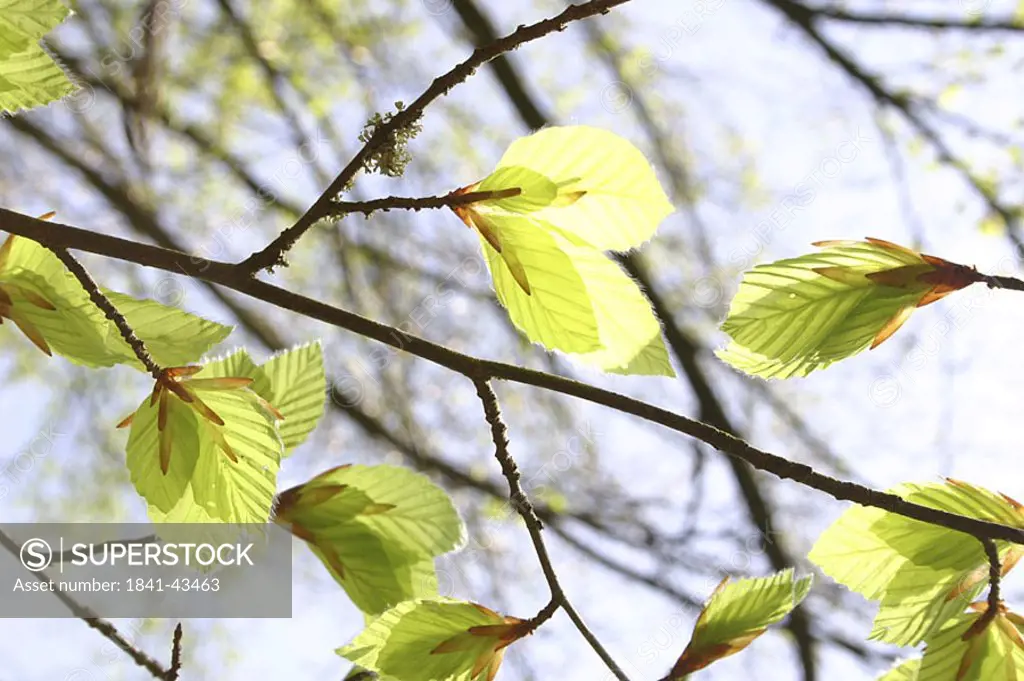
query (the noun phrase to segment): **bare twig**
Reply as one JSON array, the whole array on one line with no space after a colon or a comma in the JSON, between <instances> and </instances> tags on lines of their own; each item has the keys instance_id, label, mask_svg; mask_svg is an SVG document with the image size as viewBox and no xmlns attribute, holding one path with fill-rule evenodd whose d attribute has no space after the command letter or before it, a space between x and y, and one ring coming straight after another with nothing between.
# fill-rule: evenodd
<instances>
[{"instance_id":1,"label":"bare twig","mask_svg":"<svg viewBox=\"0 0 1024 681\"><path fill-rule=\"evenodd\" d=\"M477 49L464 61L433 81L429 87L413 102L376 127L364 144L330 185L296 223L284 231L266 247L250 256L242 265L251 274L282 264L283 256L310 227L326 215L332 201L347 187L376 151L386 145L396 133L414 124L421 116L428 105L467 79L481 66L497 56L513 50L526 43L562 30L572 22L596 15L605 13L615 6L624 4L629 0L591 0L583 4L571 6L558 15L518 29L509 35Z\"/></svg>"},{"instance_id":2,"label":"bare twig","mask_svg":"<svg viewBox=\"0 0 1024 681\"><path fill-rule=\"evenodd\" d=\"M180 621L176 626L172 640L172 645L171 664L165 675L165 681L177 681L181 667L181 662L182 648L181 644L183 631Z\"/></svg>"},{"instance_id":3,"label":"bare twig","mask_svg":"<svg viewBox=\"0 0 1024 681\"><path fill-rule=\"evenodd\" d=\"M134 646L110 622L98 617L89 609L81 605L63 591L55 588L51 593L66 606L71 613L101 634L133 659L137 665L147 670L156 680L165 681L169 671L164 669L156 660ZM16 558L20 556L21 546L0 528L0 544ZM44 583L52 581L43 570L31 572L37 580Z\"/></svg>"},{"instance_id":4,"label":"bare twig","mask_svg":"<svg viewBox=\"0 0 1024 681\"><path fill-rule=\"evenodd\" d=\"M353 213L360 213L368 216L375 212L399 209L416 211L449 207L463 206L482 201L518 196L523 191L519 188L509 188L500 190L457 193L457 190L444 195L423 197L387 197L366 201L354 202L337 200L331 201L326 211L325 216L341 216Z\"/></svg>"},{"instance_id":5,"label":"bare twig","mask_svg":"<svg viewBox=\"0 0 1024 681\"><path fill-rule=\"evenodd\" d=\"M529 622L531 631L548 619L560 608L564 610L579 631L619 681L629 681L627 677L582 619L564 593L548 553L542 534L542 525L521 485L519 468L508 450L507 428L502 419L498 399L486 377L473 376L473 380L484 409L485 417L490 426L496 456L509 487L509 497L512 505L524 520L551 592L551 601Z\"/></svg>"}]
</instances>

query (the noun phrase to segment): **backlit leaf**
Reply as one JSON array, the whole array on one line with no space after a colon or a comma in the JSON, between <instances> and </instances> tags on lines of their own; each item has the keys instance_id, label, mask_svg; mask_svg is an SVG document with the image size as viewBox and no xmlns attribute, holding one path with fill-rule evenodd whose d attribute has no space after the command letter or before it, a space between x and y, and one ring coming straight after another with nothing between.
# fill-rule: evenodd
<instances>
[{"instance_id":1,"label":"backlit leaf","mask_svg":"<svg viewBox=\"0 0 1024 681\"><path fill-rule=\"evenodd\" d=\"M873 508L853 506L820 536L808 557L833 579L871 600L881 601L871 638L901 645L914 645L927 637L951 618L962 612L988 583L988 562L980 542L968 535ZM1017 527L1024 527L1024 519L1015 502L987 490L957 481L950 481L944 484L906 484L889 491L909 501L949 512ZM997 541L1006 571L1020 558L1019 549Z\"/></svg>"},{"instance_id":2,"label":"backlit leaf","mask_svg":"<svg viewBox=\"0 0 1024 681\"><path fill-rule=\"evenodd\" d=\"M802 601L811 587L811 575L795 581L792 568L767 577L743 579L731 582L727 579L718 586L699 616L690 642L669 675L670 679L680 679L723 658L741 651L767 630L768 626L778 623Z\"/></svg>"},{"instance_id":3,"label":"backlit leaf","mask_svg":"<svg viewBox=\"0 0 1024 681\"><path fill-rule=\"evenodd\" d=\"M41 336L52 351L76 363L95 368L124 363L143 371L143 366L116 327L92 301L82 286L53 253L37 243L23 237L11 236L0 249L0 302L5 292L13 303L14 319L27 321ZM150 300L140 300L112 291L103 291L146 345L154 361L161 366L180 366L196 360L230 333L231 328Z\"/></svg>"},{"instance_id":4,"label":"backlit leaf","mask_svg":"<svg viewBox=\"0 0 1024 681\"><path fill-rule=\"evenodd\" d=\"M276 418L265 400L247 386L249 379L226 378L217 374L226 360L216 360L206 365L202 371L185 373L177 388L188 394L188 401L170 389L154 390L156 397L147 397L130 419L131 430L127 448L127 462L135 489L148 501L151 518L156 522L187 522L264 523L269 519L283 446L276 427ZM164 409L168 418L161 429L159 412Z\"/></svg>"},{"instance_id":5,"label":"backlit leaf","mask_svg":"<svg viewBox=\"0 0 1024 681\"><path fill-rule=\"evenodd\" d=\"M587 126L548 127L513 142L499 162L495 172L473 188L477 191L494 191L518 186L524 190L520 196L486 202L478 206L482 211L492 206L502 211L526 213L584 241L596 249L622 251L639 246L652 237L660 222L674 210L661 187L651 165L640 151L627 140L609 131Z\"/></svg>"},{"instance_id":6,"label":"backlit leaf","mask_svg":"<svg viewBox=\"0 0 1024 681\"><path fill-rule=\"evenodd\" d=\"M502 258L483 237L480 241L493 277L496 293L516 326L532 340L550 349L556 349L573 355L581 362L607 370L623 370L632 365L636 373L674 375L661 341L661 329L640 289L617 264L595 249L570 242L557 233L531 219L508 215L493 220L501 235L504 249L515 253L530 282L531 294L526 294Z\"/></svg>"},{"instance_id":7,"label":"backlit leaf","mask_svg":"<svg viewBox=\"0 0 1024 681\"><path fill-rule=\"evenodd\" d=\"M818 242L821 252L758 266L746 273L721 328L732 338L728 346L715 354L744 373L769 378L803 376L885 341L904 323L914 309L982 279L975 270L873 238L863 242L851 241Z\"/></svg>"},{"instance_id":8,"label":"backlit leaf","mask_svg":"<svg viewBox=\"0 0 1024 681\"><path fill-rule=\"evenodd\" d=\"M436 595L437 586L432 559L461 546L464 541L464 527L448 495L422 475L400 467L348 465L329 470L300 485L280 493L275 508L275 521L289 528L298 537L305 540L358 607L367 614L378 614L404 600Z\"/></svg>"},{"instance_id":9,"label":"backlit leaf","mask_svg":"<svg viewBox=\"0 0 1024 681\"><path fill-rule=\"evenodd\" d=\"M361 667L404 681L493 681L498 671L505 647L516 640L530 633L526 622L515 617L504 617L487 608L473 603L439 599L407 601L389 610L375 620L349 644L336 652Z\"/></svg>"},{"instance_id":10,"label":"backlit leaf","mask_svg":"<svg viewBox=\"0 0 1024 681\"><path fill-rule=\"evenodd\" d=\"M0 113L16 113L21 110L45 105L72 92L75 86L69 81L66 75L39 43L41 37L64 20L71 13L63 4L55 0L0 0Z\"/></svg>"}]
</instances>

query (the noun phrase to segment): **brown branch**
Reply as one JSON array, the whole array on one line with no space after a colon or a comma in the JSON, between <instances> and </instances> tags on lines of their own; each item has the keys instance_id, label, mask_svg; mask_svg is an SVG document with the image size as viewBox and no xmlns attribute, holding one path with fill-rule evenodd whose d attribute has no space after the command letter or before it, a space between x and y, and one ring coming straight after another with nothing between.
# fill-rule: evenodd
<instances>
[{"instance_id":1,"label":"brown branch","mask_svg":"<svg viewBox=\"0 0 1024 681\"><path fill-rule=\"evenodd\" d=\"M69 253L66 249L57 247L50 247L50 249L81 284L93 302L117 328L123 338L128 344L149 373L157 380L163 371L154 361L146 348L144 343L135 333L125 318L105 295L82 264Z\"/></svg>"},{"instance_id":2,"label":"brown branch","mask_svg":"<svg viewBox=\"0 0 1024 681\"><path fill-rule=\"evenodd\" d=\"M871 25L881 27L902 27L926 29L946 29L985 32L1005 31L1016 32L1024 32L1024 23L1010 19L1004 20L977 17L967 20L921 17L897 14L851 11L830 7L819 7L805 6L808 11L820 17L841 22Z\"/></svg>"},{"instance_id":3,"label":"brown branch","mask_svg":"<svg viewBox=\"0 0 1024 681\"><path fill-rule=\"evenodd\" d=\"M165 675L165 681L177 681L180 673L182 649L181 643L183 633L180 621L176 626L172 640L172 645L171 664Z\"/></svg>"},{"instance_id":4,"label":"brown branch","mask_svg":"<svg viewBox=\"0 0 1024 681\"><path fill-rule=\"evenodd\" d=\"M434 452L424 451L422 446L398 437L379 420L360 407L345 400L343 396L335 395L328 405L347 416L370 437L384 440L403 454L417 468L442 474L452 484L477 491L498 499L506 498L499 486L489 480L482 480L451 464ZM29 125L24 117L8 121L22 124L18 131L38 143L64 163L85 176L86 180L119 211L134 229L165 248L181 252L182 248L157 220L156 216L138 208L122 187L112 185L39 128ZM613 561L603 554L584 548L582 542L568 533L562 526L566 520L574 520L614 541L625 542L623 538L592 517L570 512L557 513L546 504L535 505L539 518L565 541L614 572L672 596L663 584L634 570L627 564ZM200 280L215 298L229 310L244 328L271 351L282 351L292 345L249 309L242 305L223 288L208 281ZM251 178L242 174L242 167L225 161L228 168L256 193L262 190ZM213 149L198 145L198 149L224 162L223 157ZM297 217L300 211L291 206L278 203L279 207Z\"/></svg>"},{"instance_id":5,"label":"brown branch","mask_svg":"<svg viewBox=\"0 0 1024 681\"><path fill-rule=\"evenodd\" d=\"M525 522L529 534L551 593L551 601L529 623L529 631L534 630L553 615L560 608L565 611L581 634L588 642L615 677L621 681L630 681L626 675L583 621L564 593L547 550L542 534L542 525L521 485L519 469L508 448L509 443L506 426L502 419L498 399L486 375L472 375L477 394L483 406L486 420L490 427L496 456L509 487L509 498L513 506Z\"/></svg>"},{"instance_id":6,"label":"brown branch","mask_svg":"<svg viewBox=\"0 0 1024 681\"><path fill-rule=\"evenodd\" d=\"M47 246L77 249L124 261L191 276L223 286L270 304L353 332L473 378L496 378L564 394L630 414L700 440L720 451L776 476L816 489L838 499L872 507L981 538L997 539L1024 544L1024 530L1017 528L955 514L909 502L897 496L819 473L810 466L763 451L738 438L710 425L618 393L549 373L467 355L356 314L252 278L237 265L207 260L174 251L35 218L0 208L0 230L31 238Z\"/></svg>"},{"instance_id":7,"label":"brown branch","mask_svg":"<svg viewBox=\"0 0 1024 681\"><path fill-rule=\"evenodd\" d=\"M520 188L515 187L506 189L490 191L477 191L460 193L456 190L445 195L421 197L387 197L358 202L335 200L331 201L324 216L342 216L353 213L360 213L368 216L377 211L387 211L396 209L418 211L428 209L452 208L489 200L513 197L523 193Z\"/></svg>"},{"instance_id":8,"label":"brown branch","mask_svg":"<svg viewBox=\"0 0 1024 681\"><path fill-rule=\"evenodd\" d=\"M583 4L571 6L558 15L518 29L511 34L473 51L470 57L433 81L429 87L413 102L376 127L364 144L330 185L296 223L284 231L266 247L250 256L243 264L244 269L252 274L283 263L283 256L309 228L326 215L333 199L348 187L358 173L377 151L390 142L396 133L408 128L420 118L428 105L467 79L483 64L526 43L563 30L572 22L603 13L629 0L591 0Z\"/></svg>"},{"instance_id":9,"label":"brown branch","mask_svg":"<svg viewBox=\"0 0 1024 681\"><path fill-rule=\"evenodd\" d=\"M1002 609L1002 603L1000 591L1002 572L1002 565L997 545L992 539L982 539L981 542L984 548L989 564L989 589L986 609L975 623L970 626L970 631L983 631L991 621L992 622Z\"/></svg>"},{"instance_id":10,"label":"brown branch","mask_svg":"<svg viewBox=\"0 0 1024 681\"><path fill-rule=\"evenodd\" d=\"M966 162L956 156L934 127L918 114L908 96L890 91L877 76L871 74L840 49L820 31L817 23L822 16L819 11L792 0L761 0L781 12L794 26L798 28L813 42L819 46L828 58L852 79L866 89L879 104L893 107L935 150L939 161L959 174L985 204L991 212L999 216L1007 226L1009 237L1020 257L1024 257L1024 240L1020 237L1017 211L1002 203L993 191L971 172Z\"/></svg>"},{"instance_id":11,"label":"brown branch","mask_svg":"<svg viewBox=\"0 0 1024 681\"><path fill-rule=\"evenodd\" d=\"M110 641L133 659L137 665L145 669L158 681L166 681L169 670L165 670L156 660L134 646L110 622L98 617L89 609L81 605L63 591L58 589L51 592L76 617L80 619ZM15 557L20 556L21 546L0 528L0 544ZM32 572L33 576L43 584L51 581L45 572L40 570Z\"/></svg>"}]
</instances>

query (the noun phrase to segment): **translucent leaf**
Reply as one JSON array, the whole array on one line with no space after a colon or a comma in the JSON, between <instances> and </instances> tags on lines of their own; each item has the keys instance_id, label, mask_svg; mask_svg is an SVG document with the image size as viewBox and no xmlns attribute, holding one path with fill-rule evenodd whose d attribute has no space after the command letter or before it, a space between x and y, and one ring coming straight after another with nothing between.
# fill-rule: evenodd
<instances>
[{"instance_id":1,"label":"translucent leaf","mask_svg":"<svg viewBox=\"0 0 1024 681\"><path fill-rule=\"evenodd\" d=\"M492 223L501 236L503 251L500 255L485 238L481 239L498 298L506 308L515 326L535 342L573 355L582 362L606 370L636 369L635 373L674 375L661 341L661 329L640 289L619 266L598 250L569 242L555 230L527 218L506 215L493 217ZM515 253L530 283L530 294L523 290L506 263L508 251Z\"/></svg>"},{"instance_id":2,"label":"translucent leaf","mask_svg":"<svg viewBox=\"0 0 1024 681\"><path fill-rule=\"evenodd\" d=\"M327 388L323 364L322 347L318 341L278 353L260 367L267 376L271 385L271 394L266 397L285 417L279 424L279 431L284 442L286 455L305 440L315 427L324 413Z\"/></svg>"},{"instance_id":3,"label":"translucent leaf","mask_svg":"<svg viewBox=\"0 0 1024 681\"><path fill-rule=\"evenodd\" d=\"M627 140L608 131L588 126L549 127L512 143L499 162L496 171L473 188L479 191L493 191L513 187L523 188L522 195L478 204L483 211L492 206L502 211L525 213L577 236L596 249L624 251L640 245L652 237L660 222L674 210L661 187L651 165L640 151Z\"/></svg>"},{"instance_id":4,"label":"translucent leaf","mask_svg":"<svg viewBox=\"0 0 1024 681\"><path fill-rule=\"evenodd\" d=\"M57 0L0 0L0 113L16 113L21 110L45 105L72 92L75 87L63 72L38 42L42 35L63 21L71 12Z\"/></svg>"},{"instance_id":5,"label":"translucent leaf","mask_svg":"<svg viewBox=\"0 0 1024 681\"><path fill-rule=\"evenodd\" d=\"M716 353L724 361L746 373L767 378L802 376L881 343L895 332L914 309L978 280L976 271L879 240L820 242L821 252L759 266L746 273L721 328L732 338L728 346Z\"/></svg>"},{"instance_id":6,"label":"translucent leaf","mask_svg":"<svg viewBox=\"0 0 1024 681\"><path fill-rule=\"evenodd\" d=\"M67 18L71 12L58 0L0 0L0 59L7 55L23 51L28 46L36 43L47 33Z\"/></svg>"},{"instance_id":7,"label":"translucent leaf","mask_svg":"<svg viewBox=\"0 0 1024 681\"><path fill-rule=\"evenodd\" d=\"M159 399L147 398L133 415L127 450L127 461L133 484L150 506L150 516L156 522L194 522L263 523L269 519L283 446L275 425L276 418L268 411L265 400L248 387L235 386L232 380L217 376L228 359L207 364L203 371L190 375L179 384L192 397L188 402L168 389L161 390ZM161 408L167 412L166 423L160 429L159 416ZM169 444L168 451L161 449L165 442Z\"/></svg>"},{"instance_id":8,"label":"translucent leaf","mask_svg":"<svg viewBox=\"0 0 1024 681\"><path fill-rule=\"evenodd\" d=\"M917 677L907 677L919 681L1015 681L1024 678L1024 651L1021 647L1021 636L1016 626L1004 615L1000 614L980 632L971 632L972 627L981 615L979 612L959 615L948 622L944 628L927 641L925 652Z\"/></svg>"},{"instance_id":9,"label":"translucent leaf","mask_svg":"<svg viewBox=\"0 0 1024 681\"><path fill-rule=\"evenodd\" d=\"M346 523L338 526L329 536L317 535L315 542L308 545L359 610L369 615L377 615L404 601L438 596L437 578L433 558L418 558L385 541L378 535L359 523Z\"/></svg>"},{"instance_id":10,"label":"translucent leaf","mask_svg":"<svg viewBox=\"0 0 1024 681\"><path fill-rule=\"evenodd\" d=\"M472 603L438 599L407 601L389 610L374 621L350 643L337 651L343 657L362 667L402 681L454 681L493 680L499 668L505 646L530 632L523 621L516 618L502 616L482 606Z\"/></svg>"},{"instance_id":11,"label":"translucent leaf","mask_svg":"<svg viewBox=\"0 0 1024 681\"><path fill-rule=\"evenodd\" d=\"M26 321L39 332L50 350L76 363L92 367L101 367L124 363L141 370L142 365L115 326L93 302L77 280L52 252L32 240L11 236L0 250L0 293L6 293L13 303L12 310L14 318ZM104 291L146 345L155 362L162 366L179 366L194 361L231 333L231 328L149 300L140 300L111 291Z\"/></svg>"},{"instance_id":12,"label":"translucent leaf","mask_svg":"<svg viewBox=\"0 0 1024 681\"><path fill-rule=\"evenodd\" d=\"M917 681L922 659L918 658L913 658L897 664L894 668L887 672L877 679L877 681Z\"/></svg>"},{"instance_id":13,"label":"translucent leaf","mask_svg":"<svg viewBox=\"0 0 1024 681\"><path fill-rule=\"evenodd\" d=\"M305 540L358 607L368 614L377 614L402 601L436 594L436 579L432 559L460 547L465 539L464 527L447 493L423 476L401 467L348 465L329 470L307 482L281 493L275 507L275 521L290 528L293 534Z\"/></svg>"},{"instance_id":14,"label":"translucent leaf","mask_svg":"<svg viewBox=\"0 0 1024 681\"><path fill-rule=\"evenodd\" d=\"M968 535L873 508L855 506L847 511L820 536L808 557L833 579L872 600L881 601L871 638L901 645L913 645L924 639L965 608L988 583L988 562L980 542ZM949 512L1017 527L1024 527L1024 519L1015 503L1000 495L959 481L923 485L906 484L889 491L909 501ZM997 542L1006 568L1011 568L1018 554L1005 543Z\"/></svg>"},{"instance_id":15,"label":"translucent leaf","mask_svg":"<svg viewBox=\"0 0 1024 681\"><path fill-rule=\"evenodd\" d=\"M106 295L121 313L139 338L143 340L154 361L161 366L180 366L193 362L225 339L231 333L232 328L151 300L140 300L114 291L105 291ZM118 353L131 359L130 363L141 369L142 365L115 328L111 339Z\"/></svg>"},{"instance_id":16,"label":"translucent leaf","mask_svg":"<svg viewBox=\"0 0 1024 681\"><path fill-rule=\"evenodd\" d=\"M739 652L766 631L767 627L780 621L802 601L811 587L811 575L795 581L793 569L788 569L768 577L745 579L731 582L727 579L718 586L699 616L690 642L669 675L669 679L680 679L725 657Z\"/></svg>"}]
</instances>

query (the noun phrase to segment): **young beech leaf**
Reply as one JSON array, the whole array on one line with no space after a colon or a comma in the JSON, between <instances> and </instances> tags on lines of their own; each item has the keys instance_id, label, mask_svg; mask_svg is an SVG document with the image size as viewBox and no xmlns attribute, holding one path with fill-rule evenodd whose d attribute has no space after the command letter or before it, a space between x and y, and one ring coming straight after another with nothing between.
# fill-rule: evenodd
<instances>
[{"instance_id":1,"label":"young beech leaf","mask_svg":"<svg viewBox=\"0 0 1024 681\"><path fill-rule=\"evenodd\" d=\"M971 612L958 614L947 622L941 629L927 639L925 652L916 675L890 677L894 679L908 679L915 681L1016 681L1024 677L1024 640L1021 635L1022 618L1002 607L993 619L986 624L981 615L987 608L987 602L971 603Z\"/></svg>"},{"instance_id":2,"label":"young beech leaf","mask_svg":"<svg viewBox=\"0 0 1024 681\"><path fill-rule=\"evenodd\" d=\"M35 242L21 237L9 236L0 247L0 320L7 318L14 322L35 345L48 354L55 353L84 366L101 367L124 363L144 371L143 366L114 325L93 302L77 280L52 252ZM196 360L230 333L231 328L149 300L139 300L111 291L103 291L146 345L154 361L161 366L180 366Z\"/></svg>"},{"instance_id":3,"label":"young beech leaf","mask_svg":"<svg viewBox=\"0 0 1024 681\"><path fill-rule=\"evenodd\" d=\"M877 679L877 681L918 681L921 662L921 658L913 658L900 663Z\"/></svg>"},{"instance_id":4,"label":"young beech leaf","mask_svg":"<svg viewBox=\"0 0 1024 681\"><path fill-rule=\"evenodd\" d=\"M934 302L954 291L985 279L976 270L877 239L869 238L864 241L819 241L820 252L760 266L746 272L721 329L732 338L728 346L715 354L744 373L769 378L803 376L868 348L875 348L898 330L915 308Z\"/></svg>"},{"instance_id":5,"label":"young beech leaf","mask_svg":"<svg viewBox=\"0 0 1024 681\"><path fill-rule=\"evenodd\" d=\"M324 411L326 395L326 381L323 367L322 346L318 341L303 345L278 353L261 365L257 365L244 349L237 350L206 369L208 376L239 376L252 378L250 388L271 404L281 416L277 426L285 447L285 456L306 439L316 426Z\"/></svg>"},{"instance_id":6,"label":"young beech leaf","mask_svg":"<svg viewBox=\"0 0 1024 681\"><path fill-rule=\"evenodd\" d=\"M904 646L915 645L929 636L958 614L978 595L988 582L988 562L979 540L968 535L873 508L854 505L819 537L808 557L824 572L838 582L881 605L870 638ZM914 503L958 514L1016 527L1024 527L1024 516L1018 503L1009 498L960 481L949 480L944 483L902 485L889 491ZM1022 556L1022 547L997 541L1005 575Z\"/></svg>"},{"instance_id":7,"label":"young beech leaf","mask_svg":"<svg viewBox=\"0 0 1024 681\"><path fill-rule=\"evenodd\" d=\"M45 50L39 44L40 38L67 18L71 12L58 0L0 0L0 112L16 113L21 110L45 105L73 91L74 86Z\"/></svg>"},{"instance_id":8,"label":"young beech leaf","mask_svg":"<svg viewBox=\"0 0 1024 681\"><path fill-rule=\"evenodd\" d=\"M669 681L680 679L721 659L739 652L766 631L767 627L780 621L802 601L809 591L812 581L811 575L795 581L793 569L788 569L768 577L744 579L732 582L727 578L720 583L698 617L691 640L668 676Z\"/></svg>"},{"instance_id":9,"label":"young beech leaf","mask_svg":"<svg viewBox=\"0 0 1024 681\"><path fill-rule=\"evenodd\" d=\"M207 365L168 368L159 376L151 394L134 414L122 421L119 427L131 426L127 449L127 461L133 484L150 505L150 516L157 522L186 517L207 517L216 521L234 523L264 523L269 517L283 445L275 425L281 415L268 402L248 387L254 382L248 377L217 376L215 370L203 375L204 369L218 366L216 361ZM192 506L201 507L202 513L193 513Z\"/></svg>"},{"instance_id":10,"label":"young beech leaf","mask_svg":"<svg viewBox=\"0 0 1024 681\"><path fill-rule=\"evenodd\" d=\"M673 210L644 155L623 138L595 128L574 126L549 128L513 142L491 175L454 193L460 195L479 194L474 200L453 205L453 211L480 236L498 295L515 325L533 341L578 357L584 363L613 373L674 376L661 336L661 330L642 291L603 251L628 250L650 239L660 222Z\"/></svg>"},{"instance_id":11,"label":"young beech leaf","mask_svg":"<svg viewBox=\"0 0 1024 681\"><path fill-rule=\"evenodd\" d=\"M641 152L627 140L608 131L588 126L549 127L513 142L500 160L494 173L470 188L471 191L498 191L514 187L522 189L520 195L473 204L473 208L482 213L492 210L526 214L578 237L596 249L622 251L639 246L652 237L661 221L674 211L650 164Z\"/></svg>"},{"instance_id":12,"label":"young beech leaf","mask_svg":"<svg viewBox=\"0 0 1024 681\"><path fill-rule=\"evenodd\" d=\"M409 681L493 681L497 674L506 646L532 633L531 622L512 617L503 616L481 605L453 600L436 599L406 601L387 611L374 621L350 643L336 652L343 657L362 667L387 677Z\"/></svg>"},{"instance_id":13,"label":"young beech leaf","mask_svg":"<svg viewBox=\"0 0 1024 681\"><path fill-rule=\"evenodd\" d=\"M434 596L437 590L433 559L461 546L465 537L464 526L447 493L423 476L400 467L344 465L328 470L303 484L282 492L275 502L274 520L305 541L357 606L366 614L376 615L404 600Z\"/></svg>"},{"instance_id":14,"label":"young beech leaf","mask_svg":"<svg viewBox=\"0 0 1024 681\"><path fill-rule=\"evenodd\" d=\"M506 308L514 325L531 339L549 349L556 349L571 354L583 363L603 369L627 373L674 375L661 339L660 326L638 286L619 266L600 251L570 242L557 231L530 218L512 215L492 216L492 223L501 235L503 250L499 255L482 236L481 242L492 276L497 297ZM508 264L508 253L513 253L530 283L530 292L526 293Z\"/></svg>"}]
</instances>

